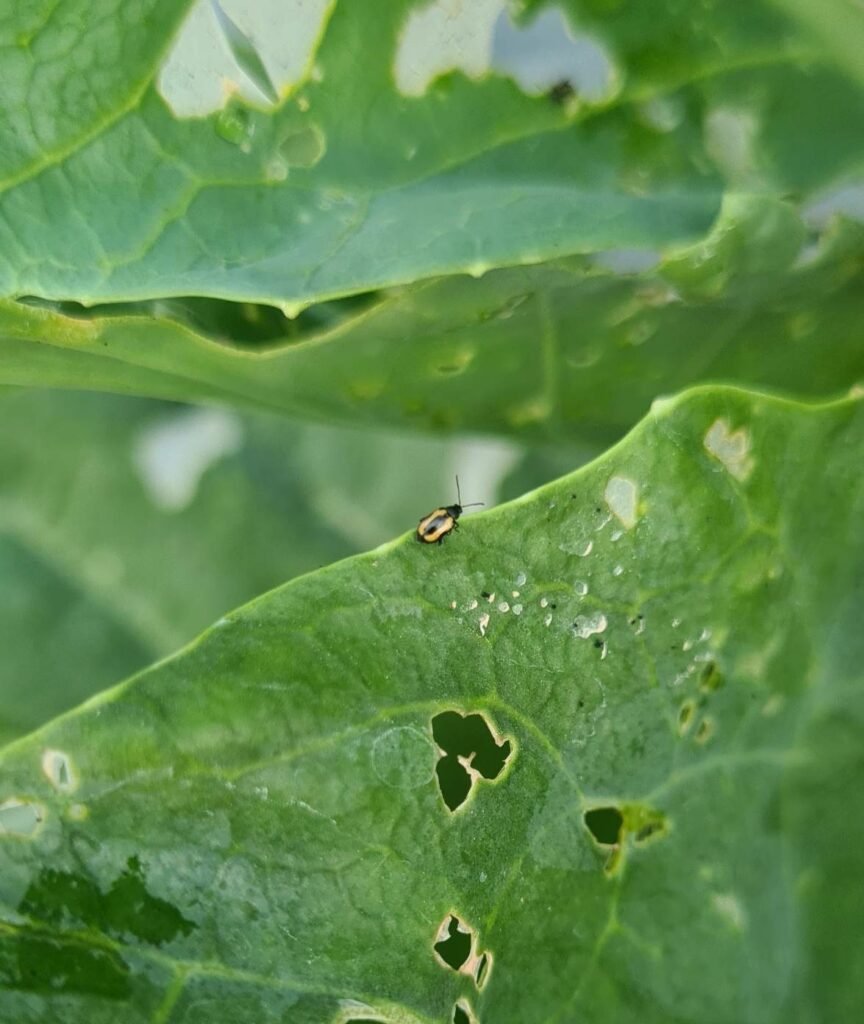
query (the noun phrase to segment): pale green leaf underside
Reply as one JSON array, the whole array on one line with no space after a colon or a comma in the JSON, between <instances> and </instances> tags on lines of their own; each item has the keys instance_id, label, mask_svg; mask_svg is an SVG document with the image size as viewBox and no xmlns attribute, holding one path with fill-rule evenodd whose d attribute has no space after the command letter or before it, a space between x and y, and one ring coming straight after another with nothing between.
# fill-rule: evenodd
<instances>
[{"instance_id":1,"label":"pale green leaf underside","mask_svg":"<svg viewBox=\"0 0 864 1024\"><path fill-rule=\"evenodd\" d=\"M861 949L861 635L864 411L859 400L809 408L728 389L702 389L661 405L621 443L587 468L507 506L466 518L444 547L419 545L409 538L298 580L225 618L182 654L5 750L0 797L39 806L43 821L30 836L0 836L0 1012L15 1022L298 1024L349 1019L450 1022L459 997L487 1024L586 1021L615 1024L766 1024L854 1019L862 1000ZM438 791L430 719L442 710L479 711L514 747L497 781L476 783L467 804L451 816ZM482 991L436 959L432 945L451 912L476 930L477 947L495 958ZM665 832L639 840L634 823L615 862L590 839L582 813L597 804L621 806L630 824L665 815ZM28 831L27 809L5 807L0 817L7 830Z\"/></svg>"}]
</instances>

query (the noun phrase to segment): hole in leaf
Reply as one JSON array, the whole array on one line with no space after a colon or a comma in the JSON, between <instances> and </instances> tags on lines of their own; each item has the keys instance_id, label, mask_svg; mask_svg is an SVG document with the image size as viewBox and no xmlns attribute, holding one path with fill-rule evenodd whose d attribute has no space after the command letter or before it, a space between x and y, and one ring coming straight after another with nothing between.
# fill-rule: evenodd
<instances>
[{"instance_id":1,"label":"hole in leaf","mask_svg":"<svg viewBox=\"0 0 864 1024\"><path fill-rule=\"evenodd\" d=\"M693 716L696 704L691 700L687 700L681 706L678 717L678 725L679 733L683 735L689 728L692 723Z\"/></svg>"},{"instance_id":2,"label":"hole in leaf","mask_svg":"<svg viewBox=\"0 0 864 1024\"><path fill-rule=\"evenodd\" d=\"M42 770L54 788L60 792L71 792L76 788L77 782L71 760L64 752L49 749L44 751L42 759Z\"/></svg>"},{"instance_id":3,"label":"hole in leaf","mask_svg":"<svg viewBox=\"0 0 864 1024\"><path fill-rule=\"evenodd\" d=\"M470 956L473 938L470 931L463 931L461 923L455 916L451 915L446 926L446 937L437 941L434 946L435 952L445 964L454 970L458 972Z\"/></svg>"},{"instance_id":4,"label":"hole in leaf","mask_svg":"<svg viewBox=\"0 0 864 1024\"><path fill-rule=\"evenodd\" d=\"M212 7L227 44L238 65L259 90L270 102L275 104L279 102L279 95L259 54L251 40L228 15L217 0L212 0Z\"/></svg>"},{"instance_id":5,"label":"hole in leaf","mask_svg":"<svg viewBox=\"0 0 864 1024\"><path fill-rule=\"evenodd\" d=\"M477 713L464 715L456 711L444 711L434 717L431 722L433 738L443 754L436 767L441 793L446 805L452 811L462 804L470 792L473 781L478 776L489 781L495 780L500 774L512 751L512 745L509 739L498 740L484 717Z\"/></svg>"},{"instance_id":6,"label":"hole in leaf","mask_svg":"<svg viewBox=\"0 0 864 1024\"><path fill-rule=\"evenodd\" d=\"M597 843L604 845L616 845L620 841L623 822L623 817L618 807L608 806L593 809L585 812L584 819L586 826Z\"/></svg>"},{"instance_id":7,"label":"hole in leaf","mask_svg":"<svg viewBox=\"0 0 864 1024\"><path fill-rule=\"evenodd\" d=\"M475 1019L471 1013L470 1008L465 1004L458 1003L454 1006L453 1019L453 1024L475 1024Z\"/></svg>"},{"instance_id":8,"label":"hole in leaf","mask_svg":"<svg viewBox=\"0 0 864 1024\"><path fill-rule=\"evenodd\" d=\"M712 692L718 690L723 684L723 678L716 663L712 661L705 664L700 675L700 689L704 692Z\"/></svg>"},{"instance_id":9,"label":"hole in leaf","mask_svg":"<svg viewBox=\"0 0 864 1024\"><path fill-rule=\"evenodd\" d=\"M479 957L475 971L475 983L478 989L482 989L488 977L488 971L491 964L491 954L484 953Z\"/></svg>"},{"instance_id":10,"label":"hole in leaf","mask_svg":"<svg viewBox=\"0 0 864 1024\"><path fill-rule=\"evenodd\" d=\"M439 760L436 766L436 772L442 796L449 810L454 811L465 801L471 789L472 781L468 772L454 755L446 755Z\"/></svg>"}]
</instances>

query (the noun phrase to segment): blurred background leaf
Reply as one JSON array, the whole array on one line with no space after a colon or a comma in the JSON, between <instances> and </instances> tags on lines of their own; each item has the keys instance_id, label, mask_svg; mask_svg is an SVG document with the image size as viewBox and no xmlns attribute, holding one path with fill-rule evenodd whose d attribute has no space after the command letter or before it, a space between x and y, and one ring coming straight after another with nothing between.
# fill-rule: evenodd
<instances>
[{"instance_id":1,"label":"blurred background leaf","mask_svg":"<svg viewBox=\"0 0 864 1024\"><path fill-rule=\"evenodd\" d=\"M120 397L7 389L0 392L0 700L0 743L24 732L188 642L223 613L290 578L377 545L412 527L432 506L455 499L454 473L461 473L466 499L492 502L513 495L583 460L590 452L576 448L532 448L474 438L446 441L373 430L355 431L292 422L281 419Z\"/></svg>"}]
</instances>

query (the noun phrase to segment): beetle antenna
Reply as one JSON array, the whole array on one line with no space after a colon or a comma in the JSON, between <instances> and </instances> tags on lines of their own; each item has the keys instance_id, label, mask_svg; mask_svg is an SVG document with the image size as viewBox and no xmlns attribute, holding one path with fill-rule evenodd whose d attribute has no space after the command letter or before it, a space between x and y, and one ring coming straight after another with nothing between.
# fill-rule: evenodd
<instances>
[{"instance_id":1,"label":"beetle antenna","mask_svg":"<svg viewBox=\"0 0 864 1024\"><path fill-rule=\"evenodd\" d=\"M464 508L480 506L484 505L486 503L479 502L463 505L461 499L461 495L458 475L456 475L457 497L458 503L460 508Z\"/></svg>"}]
</instances>

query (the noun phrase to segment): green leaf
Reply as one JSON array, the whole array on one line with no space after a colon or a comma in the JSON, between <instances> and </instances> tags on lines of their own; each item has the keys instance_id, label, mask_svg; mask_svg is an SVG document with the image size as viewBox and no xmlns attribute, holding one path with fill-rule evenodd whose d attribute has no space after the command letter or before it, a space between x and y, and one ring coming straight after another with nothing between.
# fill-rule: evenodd
<instances>
[{"instance_id":1,"label":"green leaf","mask_svg":"<svg viewBox=\"0 0 864 1024\"><path fill-rule=\"evenodd\" d=\"M4 95L3 116L0 120L0 187L6 194L22 183L53 174L52 168L62 167L71 156L111 130L112 125L136 109L181 20L192 5L191 0L144 0L123 6L109 0L62 0L58 3L15 3L3 0L1 36Z\"/></svg>"},{"instance_id":2,"label":"green leaf","mask_svg":"<svg viewBox=\"0 0 864 1024\"><path fill-rule=\"evenodd\" d=\"M161 397L221 402L348 422L385 423L436 430L472 430L605 444L617 438L647 411L653 398L702 382L731 381L806 396L839 394L864 377L860 327L864 314L863 237L860 225L832 220L809 250L801 250L808 231L789 203L737 195L729 199L713 232L703 242L673 251L658 267L631 273L633 254L622 253L491 272L479 280L453 276L394 293L365 309L340 311L332 306L308 310L294 337L284 338L285 322L278 312L221 303L176 303L165 318L164 308L142 307L137 316L70 314L15 304L0 305L0 380L149 393ZM229 343L243 333L245 344Z\"/></svg>"},{"instance_id":3,"label":"green leaf","mask_svg":"<svg viewBox=\"0 0 864 1024\"><path fill-rule=\"evenodd\" d=\"M33 136L0 197L0 294L95 302L201 295L282 305L295 310L321 300L439 276L616 248L654 248L696 239L708 228L728 187L799 199L860 168L864 152L855 125L864 112L860 86L836 70L833 49L768 2L752 3L745 12L714 1L691 18L675 0L639 7L566 2L557 38L570 48L574 96L558 103L552 82L528 82L526 67L545 53L537 4L527 5L518 24L496 3L483 3L423 34L430 5L400 0L368 9L348 2L263 7L256 35L239 23L255 17L240 4L198 5L167 62L161 58L187 5L146 4L147 28L102 4L82 15L79 0L62 0L63 23L32 26L28 46L37 73L60 75L83 98L84 114L66 94L19 88L23 118L51 119L47 140ZM128 71L122 59L94 81L77 73L105 36L118 54L135 53ZM251 79L254 97L280 95L280 103L261 110L229 96ZM580 58L587 48L603 80L596 89L579 86ZM216 100L187 95L198 80L215 81ZM83 26L85 46L63 36L70 23ZM38 57L39 46L49 50L54 62Z\"/></svg>"},{"instance_id":4,"label":"green leaf","mask_svg":"<svg viewBox=\"0 0 864 1024\"><path fill-rule=\"evenodd\" d=\"M4 750L0 796L0 1008L4 1019L104 1022L450 1022L766 1022L853 1020L862 1002L862 821L862 541L864 409L857 399L812 408L731 389L706 388L658 405L623 442L581 471L492 512L466 515L442 548L403 539L285 586L222 620L184 652Z\"/></svg>"}]
</instances>

